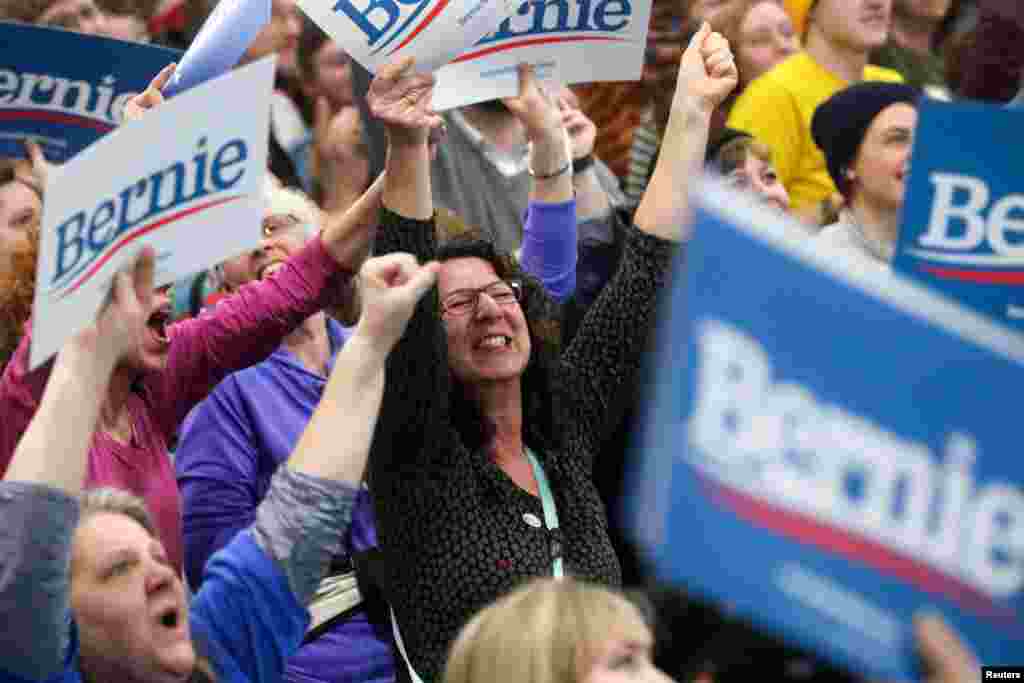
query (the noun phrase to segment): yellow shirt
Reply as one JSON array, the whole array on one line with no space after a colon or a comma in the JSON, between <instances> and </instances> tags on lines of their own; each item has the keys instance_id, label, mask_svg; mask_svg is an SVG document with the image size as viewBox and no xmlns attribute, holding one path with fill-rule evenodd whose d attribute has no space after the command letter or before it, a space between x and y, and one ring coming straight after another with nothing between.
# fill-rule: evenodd
<instances>
[{"instance_id":1,"label":"yellow shirt","mask_svg":"<svg viewBox=\"0 0 1024 683\"><path fill-rule=\"evenodd\" d=\"M757 140L770 147L775 168L790 197L793 208L798 211L816 205L838 191L828 173L823 153L814 142L810 130L812 116L818 105L849 84L815 62L805 51L792 56L749 84L737 99L729 115L727 126L751 133ZM865 81L903 82L903 77L898 72L869 64L862 73Z\"/></svg>"}]
</instances>

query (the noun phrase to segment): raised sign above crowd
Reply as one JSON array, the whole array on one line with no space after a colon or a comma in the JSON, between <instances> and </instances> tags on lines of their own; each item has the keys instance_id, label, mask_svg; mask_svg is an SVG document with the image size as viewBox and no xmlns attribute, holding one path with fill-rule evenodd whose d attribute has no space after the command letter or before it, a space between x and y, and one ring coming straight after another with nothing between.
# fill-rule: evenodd
<instances>
[{"instance_id":1,"label":"raised sign above crowd","mask_svg":"<svg viewBox=\"0 0 1024 683\"><path fill-rule=\"evenodd\" d=\"M546 74L565 84L598 81L637 80L641 76L651 5L650 0L433 0L402 2L397 0L300 0L298 4L358 62L371 71L397 57L414 56L420 69L437 72L434 107L441 110L517 94L517 64L533 64L542 76Z\"/></svg>"},{"instance_id":2,"label":"raised sign above crowd","mask_svg":"<svg viewBox=\"0 0 1024 683\"><path fill-rule=\"evenodd\" d=\"M143 91L155 73L180 57L180 52L164 48L51 28L0 22L0 43L5 47L0 53L0 156L22 158L26 156L24 139L37 141L49 161L64 162L118 126L125 103L136 94Z\"/></svg>"},{"instance_id":3,"label":"raised sign above crowd","mask_svg":"<svg viewBox=\"0 0 1024 683\"><path fill-rule=\"evenodd\" d=\"M677 279L659 344L657 382L647 425L638 442L638 473L631 496L634 524L663 578L680 581L797 645L817 651L836 664L873 680L920 680L911 619L923 610L939 611L973 645L983 662L1012 662L1024 641L1024 492L1024 464L1018 456L1015 397L1024 378L1024 340L975 313L895 275L848 267L845 254L808 243L799 228L723 189L702 189L694 236Z\"/></svg>"},{"instance_id":4,"label":"raised sign above crowd","mask_svg":"<svg viewBox=\"0 0 1024 683\"><path fill-rule=\"evenodd\" d=\"M262 220L271 94L276 58L267 58L188 91L125 126L68 163L52 170L47 183L35 293L31 365L36 367L59 349L66 339L92 321L110 289L113 276L146 243L157 249L157 286L230 257L252 244L253 227ZM225 100L249 103L233 115L231 126L216 125Z\"/></svg>"},{"instance_id":5,"label":"raised sign above crowd","mask_svg":"<svg viewBox=\"0 0 1024 683\"><path fill-rule=\"evenodd\" d=\"M1024 177L1020 172L1019 146L1007 143L1018 138L1023 119L1020 112L982 104L950 104L923 99L921 107L898 246L893 268L1017 329L1024 329ZM968 130L971 134L970 149L949 142Z\"/></svg>"}]
</instances>

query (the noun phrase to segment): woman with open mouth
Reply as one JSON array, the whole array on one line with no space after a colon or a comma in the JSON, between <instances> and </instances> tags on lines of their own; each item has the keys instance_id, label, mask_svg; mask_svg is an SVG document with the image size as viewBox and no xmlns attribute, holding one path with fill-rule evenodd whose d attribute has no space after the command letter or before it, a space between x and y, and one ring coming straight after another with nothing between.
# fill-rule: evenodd
<instances>
[{"instance_id":1,"label":"woman with open mouth","mask_svg":"<svg viewBox=\"0 0 1024 683\"><path fill-rule=\"evenodd\" d=\"M339 354L321 403L287 464L278 470L252 524L209 562L203 590L189 603L180 575L169 558L142 501L121 489L82 490L91 462L92 438L110 387L124 363L138 356L139 343L152 335L154 251L148 247L130 268L116 275L113 296L94 324L73 337L57 356L38 410L20 439L0 488L0 681L77 681L278 683L286 660L298 649L310 619L307 606L348 529L382 398L386 357L402 333L418 299L435 283L437 264L420 265L406 253L370 259L362 269L363 314L350 341Z\"/></svg>"},{"instance_id":2,"label":"woman with open mouth","mask_svg":"<svg viewBox=\"0 0 1024 683\"><path fill-rule=\"evenodd\" d=\"M147 323L133 352L121 361L109 385L90 452L86 487L116 486L134 492L145 500L172 567L180 573L183 563L180 499L168 448L187 413L227 375L265 360L281 343L285 336L312 314L329 306L345 307L345 300L352 297L351 279L365 257L377 222L382 183L378 181L345 213L332 216L320 233L263 280L246 285L208 314L170 325L171 305L166 292L159 292L148 302ZM28 372L31 322L0 379L0 476L5 471L16 445L36 410L49 373L49 364ZM149 108L160 103L159 89L174 71L166 68L136 100ZM29 270L20 277L25 287L34 287L34 273Z\"/></svg>"},{"instance_id":3,"label":"woman with open mouth","mask_svg":"<svg viewBox=\"0 0 1024 683\"><path fill-rule=\"evenodd\" d=\"M737 84L736 66L726 40L705 24L684 52L662 154L626 237L619 268L591 308L569 347L559 350L547 297L537 280L525 275L513 259L483 240L457 239L438 246L429 173L428 130L441 122L429 109L432 78L415 72L409 63L389 64L378 71L367 96L372 112L386 123L390 145L376 253L411 252L421 260L440 260L437 296L422 301L389 361L388 383L369 467L369 485L374 497L380 554L376 572L395 621L399 679L440 681L447 649L468 617L503 593L536 576L569 574L611 586L621 582L621 570L608 535L608 521L593 479L594 458L633 398L643 355L675 249L688 221L686 189L703 164L712 112ZM521 66L519 100L537 102L534 118L523 123L532 142L552 134L545 121L560 114L555 103L537 86L531 70ZM563 145L540 155L536 143L529 167L535 181L570 184L571 160Z\"/></svg>"}]
</instances>

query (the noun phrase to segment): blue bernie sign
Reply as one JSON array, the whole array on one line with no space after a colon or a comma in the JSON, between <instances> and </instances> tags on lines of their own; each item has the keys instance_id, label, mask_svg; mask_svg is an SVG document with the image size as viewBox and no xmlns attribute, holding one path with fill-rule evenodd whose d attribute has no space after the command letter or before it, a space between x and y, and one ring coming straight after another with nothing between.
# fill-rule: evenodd
<instances>
[{"instance_id":1,"label":"blue bernie sign","mask_svg":"<svg viewBox=\"0 0 1024 683\"><path fill-rule=\"evenodd\" d=\"M968 309L896 275L855 268L844 255L807 242L801 231L719 187L701 189L694 238L681 258L658 341L652 398L635 442L627 518L662 579L677 582L779 636L869 680L913 681L921 677L911 629L912 616L923 608L941 613L974 649L983 665L1019 662L1024 643L1024 460L1020 457L1019 392L1024 383L1024 339Z\"/></svg>"},{"instance_id":2,"label":"blue bernie sign","mask_svg":"<svg viewBox=\"0 0 1024 683\"><path fill-rule=\"evenodd\" d=\"M0 21L0 92L0 156L22 158L26 156L23 144L27 138L39 142L48 161L63 163L118 126L127 100L145 89L152 78L163 68L180 57L179 51L62 30Z\"/></svg>"},{"instance_id":3,"label":"blue bernie sign","mask_svg":"<svg viewBox=\"0 0 1024 683\"><path fill-rule=\"evenodd\" d=\"M1017 329L1024 329L1024 185L1018 141L1024 121L1023 112L991 105L945 103L922 99L896 255L893 268Z\"/></svg>"}]
</instances>

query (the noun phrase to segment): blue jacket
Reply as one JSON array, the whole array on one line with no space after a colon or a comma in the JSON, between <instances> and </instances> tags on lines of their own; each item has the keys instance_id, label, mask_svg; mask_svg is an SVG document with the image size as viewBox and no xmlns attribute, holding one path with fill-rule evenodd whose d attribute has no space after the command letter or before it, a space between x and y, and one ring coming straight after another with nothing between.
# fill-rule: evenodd
<instances>
[{"instance_id":1,"label":"blue jacket","mask_svg":"<svg viewBox=\"0 0 1024 683\"><path fill-rule=\"evenodd\" d=\"M284 660L282 654L296 651L309 622L309 613L297 600L280 568L257 546L249 531L244 531L211 559L202 589L190 605L190 621L193 637L213 666L220 683L276 683L281 680ZM81 683L82 677L78 666L79 644L72 624L72 634L63 671L47 681L54 683ZM4 672L0 662L0 683L29 683L24 679Z\"/></svg>"}]
</instances>

